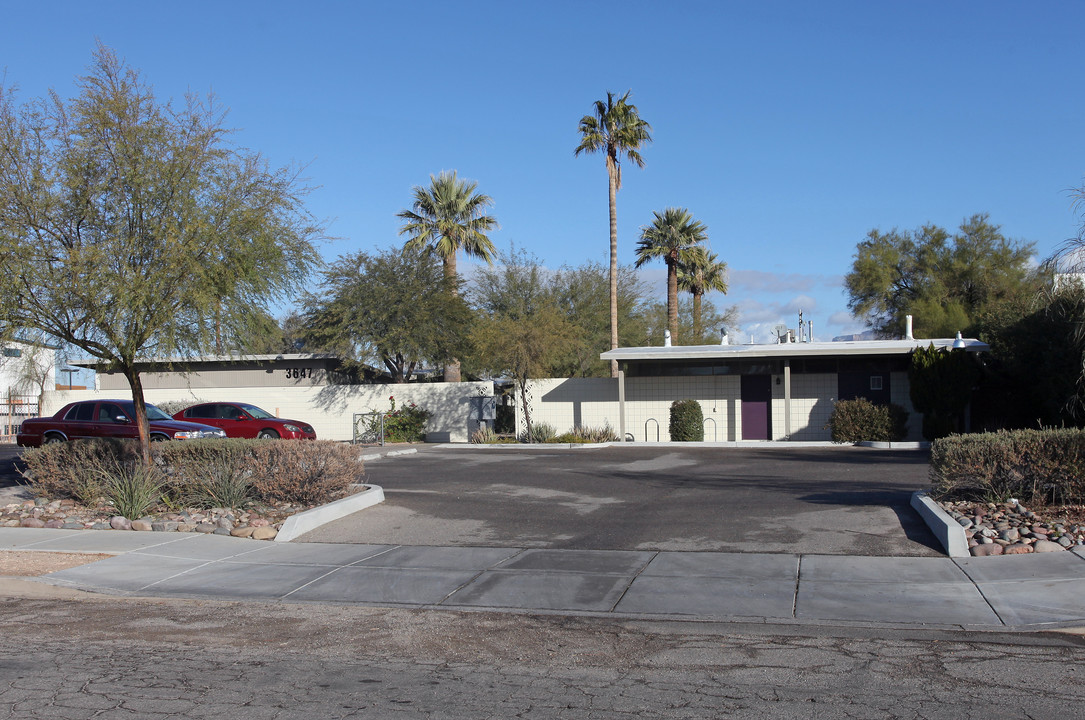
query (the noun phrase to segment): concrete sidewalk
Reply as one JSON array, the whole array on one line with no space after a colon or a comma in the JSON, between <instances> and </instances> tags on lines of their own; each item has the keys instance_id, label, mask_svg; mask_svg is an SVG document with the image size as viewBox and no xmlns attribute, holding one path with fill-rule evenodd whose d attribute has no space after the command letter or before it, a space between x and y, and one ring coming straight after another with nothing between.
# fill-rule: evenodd
<instances>
[{"instance_id":1,"label":"concrete sidewalk","mask_svg":"<svg viewBox=\"0 0 1085 720\"><path fill-rule=\"evenodd\" d=\"M986 558L927 558L695 552L548 550L543 549L275 543L201 534L0 528L0 550L114 554L112 558L36 578L42 583L115 595L349 604L681 620L908 627L981 630L1045 630L1085 625L1085 551Z\"/></svg>"}]
</instances>

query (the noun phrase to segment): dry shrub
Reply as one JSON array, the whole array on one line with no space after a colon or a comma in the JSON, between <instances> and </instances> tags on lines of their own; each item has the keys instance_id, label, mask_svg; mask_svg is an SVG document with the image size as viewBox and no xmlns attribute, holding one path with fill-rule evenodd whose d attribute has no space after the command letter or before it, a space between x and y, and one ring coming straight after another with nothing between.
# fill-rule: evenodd
<instances>
[{"instance_id":1,"label":"dry shrub","mask_svg":"<svg viewBox=\"0 0 1085 720\"><path fill-rule=\"evenodd\" d=\"M117 465L128 465L139 460L138 442L130 440L104 438L49 444L39 448L31 448L23 451L21 458L26 467L19 472L30 482L31 491L36 495L49 498L70 498L88 506L95 506L105 493L101 473L101 468Z\"/></svg>"},{"instance_id":2,"label":"dry shrub","mask_svg":"<svg viewBox=\"0 0 1085 720\"><path fill-rule=\"evenodd\" d=\"M359 482L363 473L359 447L328 441L216 439L152 443L153 469L147 476L156 482L135 482L132 469L140 464L137 442L128 440L102 439L59 443L25 451L22 458L27 468L22 471L36 495L52 498L72 498L91 507L104 496L117 496L116 482L125 481L124 488L153 488L160 501L170 507L241 507L251 500L297 504L320 504L342 497L352 483ZM139 502L125 503L130 509Z\"/></svg>"},{"instance_id":3,"label":"dry shrub","mask_svg":"<svg viewBox=\"0 0 1085 720\"><path fill-rule=\"evenodd\" d=\"M363 473L360 447L329 441L299 441L281 440L256 442L252 446L252 487L258 497L266 502L283 502L305 504L324 503L342 496L348 491L350 485L361 481Z\"/></svg>"},{"instance_id":4,"label":"dry shrub","mask_svg":"<svg viewBox=\"0 0 1085 720\"><path fill-rule=\"evenodd\" d=\"M939 498L953 500L1004 501L1013 497L1028 505L1069 504L1085 502L1085 429L1022 430L951 436L932 442L930 470L934 495Z\"/></svg>"},{"instance_id":5,"label":"dry shrub","mask_svg":"<svg viewBox=\"0 0 1085 720\"><path fill-rule=\"evenodd\" d=\"M241 507L249 498L252 472L251 459L253 441L240 439L207 439L154 444L153 448L155 461L163 470L166 478L166 493L172 503L203 508L216 507Z\"/></svg>"}]
</instances>

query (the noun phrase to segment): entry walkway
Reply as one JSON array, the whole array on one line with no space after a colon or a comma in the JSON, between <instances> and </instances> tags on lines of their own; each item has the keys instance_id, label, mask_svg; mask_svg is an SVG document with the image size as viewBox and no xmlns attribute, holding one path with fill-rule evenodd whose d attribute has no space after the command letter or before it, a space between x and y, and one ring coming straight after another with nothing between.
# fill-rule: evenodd
<instances>
[{"instance_id":1,"label":"entry walkway","mask_svg":"<svg viewBox=\"0 0 1085 720\"><path fill-rule=\"evenodd\" d=\"M44 583L114 595L347 604L607 616L611 617L823 625L878 625L980 630L1036 630L1085 625L1085 550L1046 554L965 559L694 552L563 550L482 547L445 547L263 542L215 535L0 528L0 549L11 550L113 554L111 558L37 578Z\"/></svg>"}]
</instances>

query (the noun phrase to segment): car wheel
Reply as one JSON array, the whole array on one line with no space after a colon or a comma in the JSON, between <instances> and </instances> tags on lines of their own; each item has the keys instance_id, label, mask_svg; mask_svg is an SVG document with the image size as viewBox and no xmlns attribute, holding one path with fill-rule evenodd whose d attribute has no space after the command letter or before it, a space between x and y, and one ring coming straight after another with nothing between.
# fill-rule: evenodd
<instances>
[{"instance_id":1,"label":"car wheel","mask_svg":"<svg viewBox=\"0 0 1085 720\"><path fill-rule=\"evenodd\" d=\"M268 429L260 431L257 436L258 439L277 439L281 437L276 431Z\"/></svg>"},{"instance_id":2,"label":"car wheel","mask_svg":"<svg viewBox=\"0 0 1085 720\"><path fill-rule=\"evenodd\" d=\"M46 445L64 442L66 439L62 436L57 434L47 434L43 440L43 445Z\"/></svg>"},{"instance_id":3,"label":"car wheel","mask_svg":"<svg viewBox=\"0 0 1085 720\"><path fill-rule=\"evenodd\" d=\"M170 437L165 435L159 434L153 434L149 437L151 442L158 442L169 441Z\"/></svg>"}]
</instances>

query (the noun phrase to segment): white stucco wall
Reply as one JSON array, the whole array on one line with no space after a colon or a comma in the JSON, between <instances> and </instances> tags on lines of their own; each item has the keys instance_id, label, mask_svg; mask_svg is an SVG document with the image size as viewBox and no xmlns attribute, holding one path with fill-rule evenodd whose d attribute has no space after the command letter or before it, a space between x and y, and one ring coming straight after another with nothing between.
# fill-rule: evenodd
<instances>
[{"instance_id":1,"label":"white stucco wall","mask_svg":"<svg viewBox=\"0 0 1085 720\"><path fill-rule=\"evenodd\" d=\"M151 404L169 401L234 401L254 404L278 416L307 422L313 425L319 439L347 441L353 438L352 422L354 413L390 410L389 396L394 396L398 407L412 401L432 414L427 426L427 442L467 442L469 436L478 426L471 421L471 397L492 396L493 384L488 382L465 382L387 385L328 386L316 388L227 388L183 390L147 390L144 397ZM114 390L104 392L86 390L82 391L60 391L47 393L42 415L51 415L69 402L93 398L130 398L130 394Z\"/></svg>"},{"instance_id":2,"label":"white stucco wall","mask_svg":"<svg viewBox=\"0 0 1085 720\"><path fill-rule=\"evenodd\" d=\"M20 352L20 357L10 357L0 353L0 393L6 401L7 395L30 395L36 397L42 390L51 391L55 389L56 379L55 365L56 361L56 352L52 347L9 340L1 345L2 349ZM45 381L40 386L38 378Z\"/></svg>"}]
</instances>

